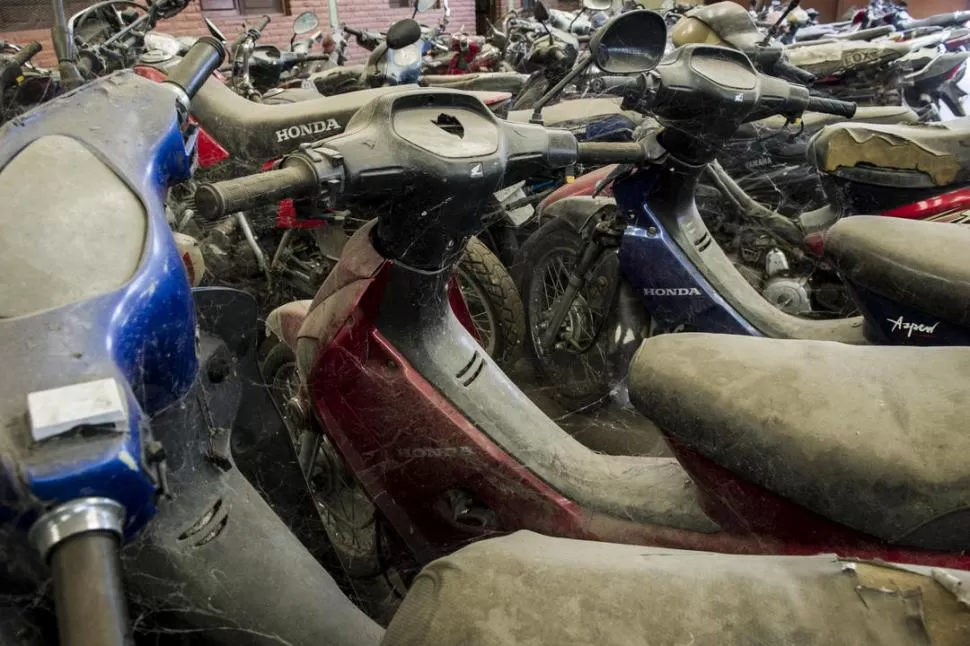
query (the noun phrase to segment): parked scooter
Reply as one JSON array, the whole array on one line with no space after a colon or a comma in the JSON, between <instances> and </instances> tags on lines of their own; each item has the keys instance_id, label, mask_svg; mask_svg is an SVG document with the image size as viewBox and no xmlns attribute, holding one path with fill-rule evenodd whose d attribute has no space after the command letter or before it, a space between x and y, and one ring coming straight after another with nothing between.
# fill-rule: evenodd
<instances>
[{"instance_id":1,"label":"parked scooter","mask_svg":"<svg viewBox=\"0 0 970 646\"><path fill-rule=\"evenodd\" d=\"M263 31L271 22L270 16L263 16L258 25L247 27L230 47L231 74L229 82L232 88L247 99L259 101L274 88L290 85L295 80L300 87L305 86L301 77L306 77L320 65L335 63L332 58L340 59L343 54L337 47L331 47L332 51L314 55L311 51L313 45L324 40L316 15L312 12L305 12L295 18L289 51L283 51L273 45L256 45ZM228 44L228 38L207 18L206 23L213 36Z\"/></svg>"},{"instance_id":2,"label":"parked scooter","mask_svg":"<svg viewBox=\"0 0 970 646\"><path fill-rule=\"evenodd\" d=\"M85 79L89 79L123 69L131 68L146 49L146 37L160 20L171 19L187 7L190 0L156 0L145 5L129 0L107 0L96 3L72 16L68 22L66 36L72 44L71 58Z\"/></svg>"},{"instance_id":3,"label":"parked scooter","mask_svg":"<svg viewBox=\"0 0 970 646\"><path fill-rule=\"evenodd\" d=\"M785 52L762 35L746 11L733 2L720 2L691 10L672 32L672 41L676 46L692 43L726 44L744 52L763 71L771 72L758 62L766 58L782 56L788 60L787 69L808 77L787 76L788 80L812 85L814 93L864 105L886 106L893 105L909 105L925 120L939 120L938 104L945 98L959 100L959 89L955 87L966 60L966 53L945 53L923 56L908 56L926 44L917 41L899 42L892 41L834 40L787 48Z\"/></svg>"},{"instance_id":4,"label":"parked scooter","mask_svg":"<svg viewBox=\"0 0 970 646\"><path fill-rule=\"evenodd\" d=\"M253 396L261 391L251 353L257 315L251 298L230 290L191 291L165 218L166 187L191 173L197 131L187 121L187 108L195 92L223 60L222 44L204 37L161 84L126 73L95 81L69 95L39 107L4 129L0 138L0 190L7 205L26 217L5 219L3 226L5 282L0 335L11 376L3 387L4 457L0 480L5 592L29 589L27 617L50 575L61 644L122 646L132 640L125 587L147 611L137 619L140 626L158 619L162 629L206 631L215 642L236 643L235 631L307 643L314 638L347 645L378 642L382 632L341 594L335 584L242 474L229 448L245 448L257 456L266 449L266 435L229 438L233 429L266 422L273 406L261 412ZM303 482L283 474L294 461L291 457L262 464L260 477L286 487Z\"/></svg>"},{"instance_id":5,"label":"parked scooter","mask_svg":"<svg viewBox=\"0 0 970 646\"><path fill-rule=\"evenodd\" d=\"M384 212L354 236L315 299L281 307L266 321L278 354L289 352L289 359L274 364L295 376L292 390L281 398L306 447L326 429L318 459L330 466L325 478L338 491L357 482L378 513L354 530L368 536L379 563L405 570L479 537L526 527L545 533L631 543L689 546L744 553L815 553L825 549L927 564L967 565L966 536L958 510L967 505L965 491L918 486L925 470L891 474L894 485L910 478L906 508L893 511L894 500L868 497L890 473L857 468L850 487L828 497L840 507L821 506L805 492L813 466L805 461L776 461L769 451L746 458L777 477L770 484L789 500L756 488L750 495L773 505L773 513L719 524L728 512L699 504L696 487L674 460L606 456L589 451L562 431L512 384L453 317L447 299L448 276L468 237L482 229L481 208L499 185L547 168L567 168L576 163L632 163L639 169L616 187L623 215L635 218L624 236L623 263L646 264L654 255L669 259L668 273L650 272L637 287L658 304L688 298L692 317L717 319L720 329L783 336L866 342L861 321L811 323L781 314L750 288L711 239L693 206L693 184L720 144L745 120L780 113L794 116L811 107L851 113L851 105L808 97L807 90L757 73L743 54L722 48L696 45L678 49L644 76L652 62L641 35L664 30L661 16L636 10L611 20L589 43L597 64L608 73L628 75L637 107L670 120L661 138L626 144L578 144L568 132L498 121L478 101L446 92L383 96L356 115L345 134L287 158L278 170L260 176L260 186L275 199L289 195L340 204L384 194L396 195L394 213ZM951 340L965 325L963 300L938 300L945 281L926 278L926 290L913 290L903 276L927 271L914 259L877 261L879 231L858 237L852 223L834 228L829 244L868 310L866 332L875 342L887 334L902 342ZM196 198L200 212L211 218L251 206L256 199L244 178L202 186ZM613 302L622 289L583 274L573 284L596 286L601 302ZM965 246L965 238L937 224L925 233ZM857 447L877 446L880 426L857 426L868 435ZM825 453L820 434L802 433L803 443ZM612 327L603 337L627 340L621 327ZM445 198L457 190L464 196L460 204ZM925 317L941 317L928 327Z\"/></svg>"},{"instance_id":6,"label":"parked scooter","mask_svg":"<svg viewBox=\"0 0 970 646\"><path fill-rule=\"evenodd\" d=\"M964 160L957 145L967 125L957 120L941 127L880 125L849 122L828 127L809 144L809 161L823 173L830 204L790 219L757 204L717 165L669 171L679 178L649 192L650 213L636 225L657 233L640 237L636 228L627 228L629 207L622 206L644 188L635 182L615 184L613 192L618 201L551 198L542 215L554 218L523 245L513 273L525 301L531 341L540 366L563 397L580 404L597 400L624 376L627 360L613 342L612 321L636 301L614 301L617 281L642 293L643 310L652 331L698 330L797 338L812 334L813 326L828 326L838 339L852 341L855 318L825 323L798 320L767 307L769 303L788 314L804 316L827 311L845 316L860 306L857 289L843 290L835 273L843 268L836 258L824 254L821 235L842 216L873 212L899 218L961 221L970 160ZM695 113L658 115L667 130L651 129L652 137L665 142L658 147L656 170L635 173L646 181L667 165L662 155L681 157L678 148L700 149L716 156L724 142L711 132L720 126ZM900 336L901 327L890 322L915 317L928 327L936 324L924 314L904 309L870 325L869 340L880 343L966 344L968 337L961 325L941 324L940 335ZM738 215L707 213L710 228L682 220L686 204L694 204L697 179L706 174L734 206ZM937 150L951 164L949 173L936 173L919 159ZM701 132L709 143L697 144L674 133ZM590 177L572 190L589 194L598 182ZM623 174L623 168L600 172L605 184ZM846 105L813 98L824 110ZM599 281L607 288L605 297L592 292ZM635 336L647 321L629 326ZM606 249L620 250L618 260L605 253ZM898 156L885 155L890 140ZM586 293L576 286L590 283Z\"/></svg>"},{"instance_id":7,"label":"parked scooter","mask_svg":"<svg viewBox=\"0 0 970 646\"><path fill-rule=\"evenodd\" d=\"M174 188L169 205L173 229L199 241L206 269L217 283L243 289L257 296L264 311L295 298L312 296L333 268L348 235L361 221L345 213L322 210L298 215L290 200L250 213L238 213L218 223L202 223L195 217L195 178ZM245 99L216 78L204 84L192 105L192 115L202 127L199 136L199 179L230 177L254 171L310 142L341 133L351 116L378 95L403 91L407 86L379 88L324 98L314 91L289 89L270 94L259 104ZM476 239L460 264L456 288L465 296L454 300L461 316L500 362L511 361L517 356L524 333L521 301L507 271L486 245ZM165 80L165 71L178 62L178 56L162 56L156 51L145 57L135 71L154 80ZM478 94L499 111L507 104L508 94L482 93ZM194 266L196 277L202 281L202 267ZM496 217L504 217L504 208Z\"/></svg>"}]
</instances>

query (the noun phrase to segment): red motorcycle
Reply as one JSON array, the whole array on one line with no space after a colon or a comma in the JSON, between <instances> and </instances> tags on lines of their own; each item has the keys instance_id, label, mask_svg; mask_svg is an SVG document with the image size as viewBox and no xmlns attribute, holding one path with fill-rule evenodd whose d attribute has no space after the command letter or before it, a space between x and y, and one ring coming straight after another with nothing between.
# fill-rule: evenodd
<instances>
[{"instance_id":1,"label":"red motorcycle","mask_svg":"<svg viewBox=\"0 0 970 646\"><path fill-rule=\"evenodd\" d=\"M198 139L199 170L192 181L172 190L173 229L202 242L202 254L197 254L198 245L183 244L183 259L197 282L207 270L221 282L255 290L268 308L302 296L313 296L333 268L348 234L358 222L324 209L300 216L289 198L267 206L256 215L239 212L216 223L199 222L192 195L199 180L235 176L273 166L279 158L305 144L342 133L352 116L376 96L401 92L407 87L383 87L324 98L314 90L290 89L265 94L261 103L249 101L226 86L220 77L206 82L192 103L192 118L200 127ZM458 267L452 300L458 316L500 363L514 358L524 333L521 304L510 277L494 254L476 238ZM175 57L134 68L136 73L158 81L165 80L165 71L179 60ZM511 96L501 92L473 92L492 109L504 114Z\"/></svg>"},{"instance_id":2,"label":"red motorcycle","mask_svg":"<svg viewBox=\"0 0 970 646\"><path fill-rule=\"evenodd\" d=\"M644 163L653 152L637 143L578 143L569 132L495 120L477 101L429 93L378 97L356 122L354 132L293 156L261 180L274 195L316 194L322 184L332 188L325 198L340 205L370 199L375 192L395 195L397 207L357 231L314 300L288 304L270 315L264 373L278 388L308 473L323 463L315 478L330 511L358 541L337 546L362 572L392 566L401 573L478 538L525 528L556 536L736 553L813 554L826 551L919 564L966 568L970 519L962 456L967 447L959 428L963 356L958 349L860 348L828 342L671 335L649 340L633 362L630 398L659 423L679 459L615 457L595 453L576 442L523 395L455 320L445 290L463 240L483 227L479 208L499 183L580 163ZM631 33L650 33L647 12L630 12L614 19L590 45L600 67L615 74L618 48L628 53ZM728 59L720 48L698 48L689 62L671 62L661 70L683 88L690 72L716 60L726 78L758 78L744 57ZM244 178L201 187L196 202L210 218L254 203ZM899 235L879 231L840 255L846 264L874 257ZM807 100L765 95L760 111L804 109ZM370 500L370 512L356 519L336 509L337 501ZM940 229L912 224L906 239ZM476 133L474 141L456 144L457 129ZM712 97L710 76L691 82ZM720 100L733 101L737 91L729 87L719 90ZM645 51L624 61L637 65L650 58ZM739 122L755 107L732 112ZM936 290L939 280L928 276L925 287ZM649 105L652 89L640 87Z\"/></svg>"}]
</instances>

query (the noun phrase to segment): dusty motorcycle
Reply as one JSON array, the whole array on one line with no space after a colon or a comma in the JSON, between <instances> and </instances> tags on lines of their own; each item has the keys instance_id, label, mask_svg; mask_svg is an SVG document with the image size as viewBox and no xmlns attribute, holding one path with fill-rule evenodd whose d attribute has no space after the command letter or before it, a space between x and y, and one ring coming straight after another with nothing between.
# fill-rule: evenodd
<instances>
[{"instance_id":1,"label":"dusty motorcycle","mask_svg":"<svg viewBox=\"0 0 970 646\"><path fill-rule=\"evenodd\" d=\"M359 225L359 219L342 212L324 211L300 216L289 201L212 223L197 219L193 196L197 179L231 177L254 171L307 143L341 133L352 115L377 95L402 91L406 86L374 89L326 98L311 90L290 89L272 93L259 103L249 101L215 78L204 84L192 104L192 116L199 124L199 170L193 179L174 188L169 207L173 229L198 240L210 280L255 294L265 311L292 298L313 295L333 267L349 232ZM524 332L521 302L508 273L488 247L476 240L458 270L456 287L464 296L455 300L463 320L473 325L483 344L504 362L516 358ZM144 56L134 72L160 81L179 57L156 51ZM507 103L508 95L482 92L481 96L498 110Z\"/></svg>"},{"instance_id":2,"label":"dusty motorcycle","mask_svg":"<svg viewBox=\"0 0 970 646\"><path fill-rule=\"evenodd\" d=\"M845 470L815 484L811 456L834 448L837 422L811 433L811 416L786 418L751 434L773 450L747 454L747 465L722 493L704 479L699 458L689 463L696 483L675 460L603 456L584 448L537 409L492 362L452 315L447 298L448 277L466 239L482 227L482 206L501 183L537 173L538 168L567 168L578 162L626 162L643 167L627 181L623 213L634 213L635 263L666 246L675 260L687 254L730 266L693 209L690 180L676 186L669 178L700 173L715 141L724 140L744 120L776 113L797 114L818 102L802 88L756 73L745 56L721 47L690 46L674 52L648 75L630 79L640 109L683 120L657 143L672 152L664 155L654 142L578 144L568 132L498 121L478 101L445 92L382 96L356 115L345 134L288 158L279 169L247 181L233 180L200 187L196 204L211 217L290 194L314 202L355 202L393 194L396 208L357 232L316 298L281 307L267 321L279 354L289 353L287 361L275 361L275 378L289 373L290 390L280 395L307 455L326 465L327 498L353 487L373 505L369 519L347 530L369 535L370 561L405 570L482 536L524 528L560 536L749 553L816 553L827 549L936 565L965 565L965 491L959 487L923 488L919 483L932 478L915 456L905 475L894 471L898 452L949 453L952 447L902 439L865 469L850 467L875 444L894 413L885 409L872 423L868 408L854 420L854 452L843 446ZM862 321L816 324L781 315L741 281L737 294L716 298L708 281L697 283L699 313L730 316L725 298L738 298L768 334L778 324L777 336L864 341ZM633 11L616 18L590 41L599 67L612 73L641 73L659 61L628 45L664 22L656 13ZM901 275L879 262L881 230L867 237L840 223L842 244L829 244L868 305ZM963 324L960 303L939 299L946 286L942 269L939 278L926 278L924 290L889 295L905 327L901 336L931 334L909 318L916 308L942 318L935 333ZM866 362L880 356L934 354L934 349L850 349L841 354ZM678 296L681 286L668 274L645 286L658 302ZM906 503L877 495L886 479L906 493ZM716 130L697 131L696 118L719 109ZM888 328L873 309L865 329L874 339ZM947 400L958 386L949 372L932 383L951 384L934 402ZM657 212L669 220L671 241L648 221ZM690 433L682 424L661 426L676 439ZM690 117L683 115L684 87L693 87ZM770 444L771 428L800 429ZM625 330L613 326L604 335L623 343ZM920 234L952 234L940 225L925 226ZM704 449L706 459L728 468L733 464ZM458 186L465 197L460 206L446 199ZM750 505L725 504L726 496L745 496ZM731 451L756 450L753 442L730 444ZM711 266L701 265L704 281L718 278ZM881 365L882 378L860 383L884 384L891 376ZM648 396L641 387L630 388L634 401ZM652 340L640 354L640 365L648 361ZM738 416L738 432L754 421ZM941 428L956 418L938 413ZM910 370L910 360L900 356L898 366ZM847 388L843 382L822 382L826 387ZM882 399L862 398L878 410ZM782 449L786 437L802 439ZM823 343L833 357L841 352Z\"/></svg>"}]
</instances>

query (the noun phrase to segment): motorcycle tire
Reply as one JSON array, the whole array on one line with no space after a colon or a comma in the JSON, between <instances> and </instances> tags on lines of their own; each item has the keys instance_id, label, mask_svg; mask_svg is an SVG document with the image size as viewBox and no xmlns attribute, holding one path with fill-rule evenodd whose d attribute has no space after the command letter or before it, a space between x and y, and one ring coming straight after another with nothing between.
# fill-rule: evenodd
<instances>
[{"instance_id":1,"label":"motorcycle tire","mask_svg":"<svg viewBox=\"0 0 970 646\"><path fill-rule=\"evenodd\" d=\"M543 352L539 342L544 329L542 325L551 305L547 291L549 271L560 260L558 285L564 285L567 277L560 275L575 266L584 244L584 239L570 224L561 219L554 219L543 225L524 243L511 271L524 301L528 331L524 345L539 374L557 401L569 411L597 408L608 403L612 395L625 381L632 357L643 339L648 328L632 289L622 281L617 253L607 251L590 273L564 324L570 326L575 345L571 348L555 347ZM587 322L591 328L584 343L579 343L581 334L575 330Z\"/></svg>"},{"instance_id":2,"label":"motorcycle tire","mask_svg":"<svg viewBox=\"0 0 970 646\"><path fill-rule=\"evenodd\" d=\"M330 542L344 573L351 579L366 579L380 575L380 560L377 554L372 533L376 519L374 508L344 465L340 457L324 436L314 462L313 473L305 474L316 504L330 538ZM309 439L309 434L319 432L311 412L295 415L291 402L298 392L296 358L292 349L274 336L270 336L259 348L261 373L272 400L283 420L297 456L301 454L302 444ZM342 503L352 500L360 504L358 512L347 513L346 503L338 506L335 501ZM361 544L360 536L366 537Z\"/></svg>"},{"instance_id":3,"label":"motorcycle tire","mask_svg":"<svg viewBox=\"0 0 970 646\"><path fill-rule=\"evenodd\" d=\"M456 275L460 288L479 334L481 345L500 367L507 368L512 366L519 356L525 332L525 315L521 297L510 274L500 260L480 239L473 237L469 241L466 251L456 267Z\"/></svg>"}]
</instances>

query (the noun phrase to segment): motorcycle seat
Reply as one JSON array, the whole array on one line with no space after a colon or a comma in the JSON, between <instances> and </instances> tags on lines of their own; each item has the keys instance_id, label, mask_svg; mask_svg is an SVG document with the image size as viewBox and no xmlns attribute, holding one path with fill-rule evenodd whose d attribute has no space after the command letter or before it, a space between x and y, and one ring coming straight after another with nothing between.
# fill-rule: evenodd
<instances>
[{"instance_id":1,"label":"motorcycle seat","mask_svg":"<svg viewBox=\"0 0 970 646\"><path fill-rule=\"evenodd\" d=\"M832 26L828 24L819 24L800 28L795 34L794 38L797 43L818 40L824 38L831 38L836 36L839 32Z\"/></svg>"},{"instance_id":2,"label":"motorcycle seat","mask_svg":"<svg viewBox=\"0 0 970 646\"><path fill-rule=\"evenodd\" d=\"M67 136L51 135L34 140L0 170L0 191L5 197L5 213L0 238L0 269L5 277L0 287L0 318L23 316L85 300L115 291L127 283L137 272L149 233L148 213L136 194L93 152L80 142Z\"/></svg>"},{"instance_id":3,"label":"motorcycle seat","mask_svg":"<svg viewBox=\"0 0 970 646\"><path fill-rule=\"evenodd\" d=\"M821 171L853 182L896 188L930 188L961 184L970 181L970 149L965 145L970 132L970 116L942 123L914 125L889 125L848 122L826 127L810 141L807 150L807 158Z\"/></svg>"},{"instance_id":4,"label":"motorcycle seat","mask_svg":"<svg viewBox=\"0 0 970 646\"><path fill-rule=\"evenodd\" d=\"M346 94L272 105L249 101L218 81L211 79L202 87L193 100L192 113L202 127L235 157L243 161L259 163L281 156L298 148L300 144L319 140L340 134L350 119L359 109L378 96L415 88L411 85L370 89Z\"/></svg>"},{"instance_id":5,"label":"motorcycle seat","mask_svg":"<svg viewBox=\"0 0 970 646\"><path fill-rule=\"evenodd\" d=\"M638 113L621 109L621 98L586 98L561 102L543 109L542 114L544 125L551 127L555 127L572 122L580 122L613 115L624 115L634 123L638 124L642 122L644 117ZM532 109L510 111L507 120L513 122L528 123L533 113Z\"/></svg>"},{"instance_id":6,"label":"motorcycle seat","mask_svg":"<svg viewBox=\"0 0 970 646\"><path fill-rule=\"evenodd\" d=\"M496 91L508 92L514 96L521 91L529 77L523 74L500 72L490 72L460 75L423 75L420 80L430 86L463 90Z\"/></svg>"},{"instance_id":7,"label":"motorcycle seat","mask_svg":"<svg viewBox=\"0 0 970 646\"><path fill-rule=\"evenodd\" d=\"M882 65L906 55L913 49L908 43L884 42L873 43L844 40L834 40L817 44L808 44L788 50L789 62L794 65L821 78L851 69Z\"/></svg>"},{"instance_id":8,"label":"motorcycle seat","mask_svg":"<svg viewBox=\"0 0 970 646\"><path fill-rule=\"evenodd\" d=\"M799 645L804 646L914 646L918 644L953 646L970 644L970 611L961 602L961 588L970 585L970 574L964 571L842 559L833 555L801 556L733 555L554 538L522 530L508 536L479 541L428 565L417 577L384 636L381 646L490 646L520 644L535 646L628 646L690 644L701 646Z\"/></svg>"},{"instance_id":9,"label":"motorcycle seat","mask_svg":"<svg viewBox=\"0 0 970 646\"><path fill-rule=\"evenodd\" d=\"M658 336L643 343L630 366L629 390L632 403L674 440L743 478L835 522L896 545L949 551L970 549L970 480L966 460L970 446L965 424L970 408L965 385L970 378L970 350L950 347L860 346L821 341L781 340L740 336L689 333Z\"/></svg>"},{"instance_id":10,"label":"motorcycle seat","mask_svg":"<svg viewBox=\"0 0 970 646\"><path fill-rule=\"evenodd\" d=\"M961 326L970 326L970 263L966 259L966 251L970 246L970 231L962 224L933 223L878 216L856 216L842 219L827 232L825 243L826 255L846 279L858 286L901 304L911 306L928 314Z\"/></svg>"},{"instance_id":11,"label":"motorcycle seat","mask_svg":"<svg viewBox=\"0 0 970 646\"><path fill-rule=\"evenodd\" d=\"M909 124L919 123L919 117L911 108L904 106L859 106L853 118L848 120L840 116L816 112L806 112L802 115L801 122L806 133L814 133L826 126L844 122L872 123L893 125L902 123ZM741 125L736 134L736 138L756 138L762 136L762 129L779 130L785 126L786 118L781 116L773 116Z\"/></svg>"}]
</instances>

